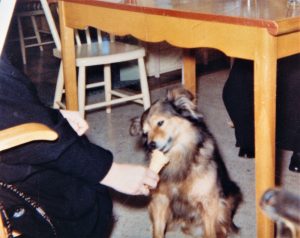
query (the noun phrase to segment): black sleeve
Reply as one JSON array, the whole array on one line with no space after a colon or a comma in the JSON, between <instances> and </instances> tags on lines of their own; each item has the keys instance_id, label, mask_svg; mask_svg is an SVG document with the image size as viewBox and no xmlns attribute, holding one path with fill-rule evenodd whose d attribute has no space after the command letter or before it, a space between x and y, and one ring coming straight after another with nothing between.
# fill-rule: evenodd
<instances>
[{"instance_id":1,"label":"black sleeve","mask_svg":"<svg viewBox=\"0 0 300 238\"><path fill-rule=\"evenodd\" d=\"M44 141L38 142L33 142L1 152L0 160L6 164L23 166L24 165L31 165L40 167L51 168L78 178L83 179L89 182L97 183L102 180L109 170L111 166L113 158L112 153L92 143L84 136L79 137L63 117L58 124L53 129L57 131L59 135L58 140L53 142Z\"/></svg>"},{"instance_id":2,"label":"black sleeve","mask_svg":"<svg viewBox=\"0 0 300 238\"><path fill-rule=\"evenodd\" d=\"M91 183L97 183L103 179L110 169L113 161L113 156L111 152L100 147L88 141L88 139L84 136L78 138L68 149L64 151L58 159L49 163L46 166L58 169L62 172L79 178Z\"/></svg>"},{"instance_id":3,"label":"black sleeve","mask_svg":"<svg viewBox=\"0 0 300 238\"><path fill-rule=\"evenodd\" d=\"M92 182L99 182L106 174L110 168L112 163L112 154L109 152L89 142L85 136L79 137L59 111L49 108L42 104L38 97L34 86L30 80L23 74L3 59L0 59L0 130L25 123L30 122L36 122L45 124L57 132L59 136L58 140L54 141L35 141L1 152L0 157L0 161L8 165L15 165L28 168L33 166L38 167L50 166L61 172Z\"/></svg>"}]
</instances>

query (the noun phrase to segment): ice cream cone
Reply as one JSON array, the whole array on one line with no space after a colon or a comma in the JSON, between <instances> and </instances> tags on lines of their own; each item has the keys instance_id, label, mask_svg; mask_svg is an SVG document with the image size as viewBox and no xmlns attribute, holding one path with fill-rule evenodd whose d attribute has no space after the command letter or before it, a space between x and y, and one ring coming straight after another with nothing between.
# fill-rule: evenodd
<instances>
[{"instance_id":1,"label":"ice cream cone","mask_svg":"<svg viewBox=\"0 0 300 238\"><path fill-rule=\"evenodd\" d=\"M154 150L151 155L151 158L149 168L154 171L154 172L159 173L162 168L169 162L169 160L162 152L158 150Z\"/></svg>"}]
</instances>

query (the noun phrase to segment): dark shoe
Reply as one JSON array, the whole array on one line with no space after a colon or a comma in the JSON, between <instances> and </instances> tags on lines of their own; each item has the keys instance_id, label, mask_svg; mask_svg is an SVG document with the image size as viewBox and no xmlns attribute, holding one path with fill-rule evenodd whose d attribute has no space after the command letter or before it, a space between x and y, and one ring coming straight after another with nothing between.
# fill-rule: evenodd
<instances>
[{"instance_id":1,"label":"dark shoe","mask_svg":"<svg viewBox=\"0 0 300 238\"><path fill-rule=\"evenodd\" d=\"M254 149L249 149L243 148L241 147L239 151L239 152L238 156L244 158L251 159L255 157Z\"/></svg>"},{"instance_id":2,"label":"dark shoe","mask_svg":"<svg viewBox=\"0 0 300 238\"><path fill-rule=\"evenodd\" d=\"M290 171L300 173L300 152L294 152L291 158L289 168Z\"/></svg>"}]
</instances>

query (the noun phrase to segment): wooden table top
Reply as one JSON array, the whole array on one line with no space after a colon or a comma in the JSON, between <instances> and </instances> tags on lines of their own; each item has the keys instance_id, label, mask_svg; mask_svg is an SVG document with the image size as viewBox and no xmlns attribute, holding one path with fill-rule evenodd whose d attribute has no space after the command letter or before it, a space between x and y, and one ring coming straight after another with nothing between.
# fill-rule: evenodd
<instances>
[{"instance_id":1,"label":"wooden table top","mask_svg":"<svg viewBox=\"0 0 300 238\"><path fill-rule=\"evenodd\" d=\"M300 6L293 6L288 4L286 0L213 0L215 1L207 0L60 0L67 2L73 2L104 7L134 11L139 12L144 12L148 14L156 14L161 15L203 20L220 22L260 27L267 28L272 35L276 35L298 31L300 31Z\"/></svg>"}]
</instances>

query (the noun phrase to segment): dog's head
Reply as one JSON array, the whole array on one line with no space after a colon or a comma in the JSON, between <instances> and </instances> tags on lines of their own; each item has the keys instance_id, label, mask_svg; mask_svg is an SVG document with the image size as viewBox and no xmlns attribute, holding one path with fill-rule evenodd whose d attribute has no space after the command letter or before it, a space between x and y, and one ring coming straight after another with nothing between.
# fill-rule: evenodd
<instances>
[{"instance_id":1,"label":"dog's head","mask_svg":"<svg viewBox=\"0 0 300 238\"><path fill-rule=\"evenodd\" d=\"M143 135L144 141L148 149L157 149L165 153L169 152L175 145L190 143L191 140L195 139L194 136L198 137L198 133L192 128L195 123L203 123L203 116L197 111L193 95L188 91L182 88L175 88L171 90L168 90L166 98L157 101L152 104L150 108L145 111L140 118L135 118L132 122L130 130L132 135Z\"/></svg>"}]
</instances>

